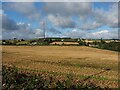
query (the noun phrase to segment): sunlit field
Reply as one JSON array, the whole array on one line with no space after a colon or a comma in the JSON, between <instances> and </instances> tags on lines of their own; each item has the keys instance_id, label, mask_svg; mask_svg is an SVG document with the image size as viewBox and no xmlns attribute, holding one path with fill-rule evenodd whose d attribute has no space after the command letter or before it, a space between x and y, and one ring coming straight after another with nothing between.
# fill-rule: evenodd
<instances>
[{"instance_id":1,"label":"sunlit field","mask_svg":"<svg viewBox=\"0 0 120 90\"><path fill-rule=\"evenodd\" d=\"M102 87L106 87L115 88L118 86L118 62L118 53L113 51L99 49L87 47L85 46L2 46L2 61L3 65L11 66L12 65L18 67L19 69L27 72L42 73L52 74L54 77L61 76L62 76L64 79L67 74L71 75L75 78L78 79L83 80L88 76L93 76L87 80L98 85Z\"/></svg>"}]
</instances>

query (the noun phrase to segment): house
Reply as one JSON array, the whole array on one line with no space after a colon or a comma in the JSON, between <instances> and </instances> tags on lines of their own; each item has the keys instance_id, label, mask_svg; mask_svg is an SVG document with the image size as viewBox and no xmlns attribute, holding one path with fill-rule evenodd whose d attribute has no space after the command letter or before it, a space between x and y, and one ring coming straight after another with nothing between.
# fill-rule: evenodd
<instances>
[{"instance_id":1,"label":"house","mask_svg":"<svg viewBox=\"0 0 120 90\"><path fill-rule=\"evenodd\" d=\"M31 45L37 45L37 42L33 42L31 43L29 44Z\"/></svg>"}]
</instances>

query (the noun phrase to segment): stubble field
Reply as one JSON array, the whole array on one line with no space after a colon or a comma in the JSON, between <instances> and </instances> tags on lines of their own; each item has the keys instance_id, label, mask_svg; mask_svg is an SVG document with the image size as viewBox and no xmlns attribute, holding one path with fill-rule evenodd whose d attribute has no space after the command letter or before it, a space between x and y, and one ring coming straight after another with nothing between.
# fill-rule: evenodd
<instances>
[{"instance_id":1,"label":"stubble field","mask_svg":"<svg viewBox=\"0 0 120 90\"><path fill-rule=\"evenodd\" d=\"M59 75L65 77L65 75L71 75L75 78L80 79L82 80L88 76L93 76L88 80L102 87L107 87L114 88L118 86L118 81L117 83L118 77L118 53L113 51L97 49L83 46L2 46L2 61L3 65L9 65L7 66L14 65L20 69L20 70L24 70L27 72L31 72L33 71L37 73L41 73L44 72L58 76L56 75ZM98 73L100 74L95 74Z\"/></svg>"}]
</instances>

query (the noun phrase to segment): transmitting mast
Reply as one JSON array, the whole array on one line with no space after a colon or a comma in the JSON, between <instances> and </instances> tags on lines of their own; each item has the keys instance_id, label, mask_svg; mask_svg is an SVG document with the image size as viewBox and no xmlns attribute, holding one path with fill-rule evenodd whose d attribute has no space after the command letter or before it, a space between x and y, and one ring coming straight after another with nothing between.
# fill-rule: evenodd
<instances>
[{"instance_id":1,"label":"transmitting mast","mask_svg":"<svg viewBox=\"0 0 120 90\"><path fill-rule=\"evenodd\" d=\"M45 33L46 35L45 30L45 21L42 22L43 33L44 39L46 38Z\"/></svg>"}]
</instances>

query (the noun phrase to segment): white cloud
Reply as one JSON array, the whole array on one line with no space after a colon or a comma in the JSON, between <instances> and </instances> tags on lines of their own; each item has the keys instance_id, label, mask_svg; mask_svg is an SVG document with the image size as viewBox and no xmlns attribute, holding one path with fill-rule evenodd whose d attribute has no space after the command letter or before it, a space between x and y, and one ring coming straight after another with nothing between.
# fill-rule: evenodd
<instances>
[{"instance_id":1,"label":"white cloud","mask_svg":"<svg viewBox=\"0 0 120 90\"><path fill-rule=\"evenodd\" d=\"M69 37L75 37L79 38L92 39L101 39L99 38L108 39L117 39L118 37L118 30L117 29L111 30L102 30L91 32L93 31L89 32L91 31L86 31L78 29L74 29L71 31L66 33L65 35Z\"/></svg>"},{"instance_id":2,"label":"white cloud","mask_svg":"<svg viewBox=\"0 0 120 90\"><path fill-rule=\"evenodd\" d=\"M43 33L41 29L30 30L28 29L23 29L15 31L10 32L12 31L7 31L3 32L3 39L14 39L12 38L23 39L21 38L26 39L30 39L43 37Z\"/></svg>"},{"instance_id":3,"label":"white cloud","mask_svg":"<svg viewBox=\"0 0 120 90\"><path fill-rule=\"evenodd\" d=\"M105 32L105 34L109 32L108 30L104 30L100 31L97 32L91 34L95 35L104 34Z\"/></svg>"},{"instance_id":4,"label":"white cloud","mask_svg":"<svg viewBox=\"0 0 120 90\"><path fill-rule=\"evenodd\" d=\"M39 0L2 0L2 2L34 2Z\"/></svg>"},{"instance_id":5,"label":"white cloud","mask_svg":"<svg viewBox=\"0 0 120 90\"><path fill-rule=\"evenodd\" d=\"M92 7L93 3L85 2L60 2L62 3L55 2L57 3L53 2L49 3L47 2L45 6L45 9L46 13L50 14L54 15L53 16L51 16L52 19L53 17L54 16L56 18L55 16L58 15L60 16L58 17L63 17L63 20L65 16L70 17L75 16L76 18L76 16L80 18L80 22L81 20L83 24L80 25L80 28L86 30L92 30L100 27L106 25L113 28L117 28L118 26L118 4L116 3L112 3L114 4L110 6L108 10L105 10L100 8L96 8ZM91 22L86 21L90 18L93 18L93 21ZM58 26L58 22L56 22L56 26L57 24ZM53 18L53 20L52 22L55 22ZM62 19L61 20L62 22Z\"/></svg>"},{"instance_id":6,"label":"white cloud","mask_svg":"<svg viewBox=\"0 0 120 90\"><path fill-rule=\"evenodd\" d=\"M95 31L95 29L96 29L103 26L108 26L111 28L117 28L118 22L118 10L116 2L115 4L114 4L107 10L102 9L98 8L93 9L91 6L91 3L68 3L70 2L53 3L47 2L45 5L44 9L46 10L46 13L44 14L48 15L47 18L55 27L60 28L57 30L68 28L73 28L73 30L69 32L65 33L66 34L62 36L76 37L85 38L117 38L117 30L113 29L114 30L105 30ZM12 20L8 17L4 15L3 20L3 30L8 30L2 34L6 38L15 37L22 38L26 38L41 37L43 34L41 29L37 29L33 30L30 29L31 25L30 23L25 23L21 22L17 23L13 20ZM40 15L39 11L43 9L38 10L34 4L35 3L28 3L22 2L24 3L8 3L4 6L4 9L7 10L12 10L17 12L27 17L32 20L40 20ZM55 30L55 28L51 28L49 31L49 33L51 29L51 32L56 32L53 34L60 33L62 32L60 31ZM79 24L80 29L76 29L76 24ZM76 20L76 21L73 19L80 19L78 18L82 18L82 20ZM90 18L94 20L89 21ZM9 7L5 7L7 4L8 6ZM16 30L17 31L12 31L14 30ZM11 31L9 31L10 29ZM6 37L7 36L9 37Z\"/></svg>"},{"instance_id":7,"label":"white cloud","mask_svg":"<svg viewBox=\"0 0 120 90\"><path fill-rule=\"evenodd\" d=\"M119 0L56 0L58 1L54 0L8 0L10 1L6 0L2 0L2 2L119 2Z\"/></svg>"},{"instance_id":8,"label":"white cloud","mask_svg":"<svg viewBox=\"0 0 120 90\"><path fill-rule=\"evenodd\" d=\"M118 3L115 3L111 4L111 6L107 9L109 10L106 10L102 8L94 8L91 13L91 16L90 16L86 18L83 17L85 16L80 16L80 19L83 21L81 25L80 24L80 29L85 30L94 30L98 28L103 26L107 26L111 28L118 28ZM89 21L89 19L90 18L93 20Z\"/></svg>"},{"instance_id":9,"label":"white cloud","mask_svg":"<svg viewBox=\"0 0 120 90\"><path fill-rule=\"evenodd\" d=\"M54 15L50 14L48 16L48 20L54 24L56 26L63 28L74 28L75 27L75 23L73 22L71 17L62 16L58 15Z\"/></svg>"},{"instance_id":10,"label":"white cloud","mask_svg":"<svg viewBox=\"0 0 120 90\"><path fill-rule=\"evenodd\" d=\"M94 39L98 38L109 39L117 39L118 37L118 30L114 30L116 29L112 30L103 30L95 32L92 32L85 35L84 38L96 38Z\"/></svg>"},{"instance_id":11,"label":"white cloud","mask_svg":"<svg viewBox=\"0 0 120 90\"><path fill-rule=\"evenodd\" d=\"M42 37L43 35L43 33L41 29L36 29L34 32L36 38Z\"/></svg>"},{"instance_id":12,"label":"white cloud","mask_svg":"<svg viewBox=\"0 0 120 90\"><path fill-rule=\"evenodd\" d=\"M47 13L53 14L57 15L55 14L64 15L68 15L66 16L73 15L78 15L78 16L82 15L83 16L90 15L91 10L92 12L91 3L87 2L63 2L57 3L59 2L54 3L56 2L52 2L50 3L46 3L45 10Z\"/></svg>"},{"instance_id":13,"label":"white cloud","mask_svg":"<svg viewBox=\"0 0 120 90\"><path fill-rule=\"evenodd\" d=\"M16 22L8 18L6 14L6 17L4 14L2 20L3 21L2 24L3 24L2 27L2 35L3 39L11 39L15 38L22 39L22 38L27 39L38 38L43 36L43 33L41 29L33 29L31 28L31 24L29 23L20 22L16 23Z\"/></svg>"},{"instance_id":14,"label":"white cloud","mask_svg":"<svg viewBox=\"0 0 120 90\"><path fill-rule=\"evenodd\" d=\"M118 3L114 3L109 9L110 10L106 11L102 9L96 9L94 12L95 18L98 23L102 23L103 25L107 25L111 27L116 28L118 27Z\"/></svg>"},{"instance_id":15,"label":"white cloud","mask_svg":"<svg viewBox=\"0 0 120 90\"><path fill-rule=\"evenodd\" d=\"M56 30L58 29L51 27L53 28L47 29L48 34L49 33L50 33L58 35L59 34L60 36L61 32L62 31Z\"/></svg>"},{"instance_id":16,"label":"white cloud","mask_svg":"<svg viewBox=\"0 0 120 90\"><path fill-rule=\"evenodd\" d=\"M82 24L80 28L83 30L93 30L100 27L101 25L102 27L102 24L95 21L91 22L86 22Z\"/></svg>"},{"instance_id":17,"label":"white cloud","mask_svg":"<svg viewBox=\"0 0 120 90\"><path fill-rule=\"evenodd\" d=\"M29 18L30 19L35 20L39 20L40 18L40 11L35 7L35 3L31 2L11 2L13 3L8 3L4 4L3 9L8 10L16 11L17 12Z\"/></svg>"},{"instance_id":18,"label":"white cloud","mask_svg":"<svg viewBox=\"0 0 120 90\"><path fill-rule=\"evenodd\" d=\"M86 33L86 31L80 30L76 28L74 29L73 30L66 33L65 32L65 36L75 38L83 38Z\"/></svg>"}]
</instances>

